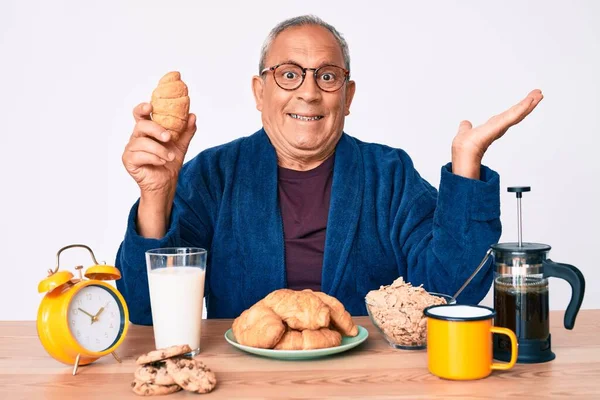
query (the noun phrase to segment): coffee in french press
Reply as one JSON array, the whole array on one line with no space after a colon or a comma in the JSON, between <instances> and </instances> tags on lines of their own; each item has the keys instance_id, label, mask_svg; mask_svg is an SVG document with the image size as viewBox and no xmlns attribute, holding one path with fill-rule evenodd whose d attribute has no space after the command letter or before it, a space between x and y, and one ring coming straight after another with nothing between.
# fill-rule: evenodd
<instances>
[{"instance_id":1,"label":"coffee in french press","mask_svg":"<svg viewBox=\"0 0 600 400\"><path fill-rule=\"evenodd\" d=\"M572 265L554 262L547 257L552 246L538 243L526 243L522 241L522 226L521 199L524 192L529 192L531 187L509 187L508 192L516 193L518 221L518 242L500 243L491 246L492 250L494 273L494 309L496 310L495 325L511 329L516 335L518 342L518 363L537 363L551 361L556 357L551 348L551 335L549 331L549 301L548 278L553 277L564 279L570 284L572 291L571 298L564 316L564 327L572 330L583 299L585 290L585 280L580 270ZM494 358L503 361L511 360L511 343L502 335L494 335L493 340Z\"/></svg>"}]
</instances>

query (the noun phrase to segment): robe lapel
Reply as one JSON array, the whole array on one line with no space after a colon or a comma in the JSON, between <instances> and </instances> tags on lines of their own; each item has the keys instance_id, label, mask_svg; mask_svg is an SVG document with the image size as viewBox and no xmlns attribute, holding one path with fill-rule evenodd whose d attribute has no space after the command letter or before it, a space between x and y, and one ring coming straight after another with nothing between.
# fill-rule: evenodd
<instances>
[{"instance_id":1,"label":"robe lapel","mask_svg":"<svg viewBox=\"0 0 600 400\"><path fill-rule=\"evenodd\" d=\"M283 228L278 200L277 179L277 167L276 152L263 129L243 141L235 174L237 181L234 185L235 194L233 204L237 207L233 215L233 234L240 250L241 260L240 270L242 295L246 304L253 304L273 290L284 287L286 282L285 271Z\"/></svg>"},{"instance_id":2,"label":"robe lapel","mask_svg":"<svg viewBox=\"0 0 600 400\"><path fill-rule=\"evenodd\" d=\"M363 192L363 174L362 161L357 144L345 134L343 134L336 148L333 179L331 193L330 207L326 235L322 277L322 291L335 296L338 288L346 273L352 273L352 271L346 271L347 261L356 233L361 208Z\"/></svg>"}]
</instances>

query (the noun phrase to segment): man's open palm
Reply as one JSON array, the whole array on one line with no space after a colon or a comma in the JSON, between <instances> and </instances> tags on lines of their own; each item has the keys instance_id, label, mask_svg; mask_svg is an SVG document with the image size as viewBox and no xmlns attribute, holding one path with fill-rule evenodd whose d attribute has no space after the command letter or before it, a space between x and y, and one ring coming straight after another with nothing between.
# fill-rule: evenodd
<instances>
[{"instance_id":1,"label":"man's open palm","mask_svg":"<svg viewBox=\"0 0 600 400\"><path fill-rule=\"evenodd\" d=\"M474 128L469 121L461 121L458 133L454 139L452 147L462 152L466 152L481 159L488 148L493 142L503 136L509 128L517 124L530 114L543 98L541 91L537 89L532 91L521 101L509 109L500 114L494 116L483 124Z\"/></svg>"}]
</instances>

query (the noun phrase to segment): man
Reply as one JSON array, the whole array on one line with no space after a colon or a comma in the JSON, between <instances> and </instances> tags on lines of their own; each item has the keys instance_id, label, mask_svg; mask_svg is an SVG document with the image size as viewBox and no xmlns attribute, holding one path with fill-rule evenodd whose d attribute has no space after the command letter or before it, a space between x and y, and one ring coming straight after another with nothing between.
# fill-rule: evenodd
<instances>
[{"instance_id":1,"label":"man","mask_svg":"<svg viewBox=\"0 0 600 400\"><path fill-rule=\"evenodd\" d=\"M185 154L196 129L194 114L190 115L187 130L176 143L150 118L151 106L145 102L134 108L135 128L123 155L123 164L140 187L141 194L131 211L125 236L116 258L123 277L117 284L129 304L131 322L142 324L152 323L144 256L146 249L161 247L194 246L209 249L205 294L208 318L234 318L270 292L281 287L321 290L338 298L352 315L366 315L364 297L368 291L390 283L399 276L416 286L421 284L430 291L453 294L474 270L490 245L498 241L501 233L498 174L480 163L488 146L530 113L542 99L541 91L532 91L523 101L475 129L468 121L461 122L452 145L452 161L442 168L439 192L420 177L406 152L382 145L361 142L342 131L355 93L355 83L349 79L350 61L347 44L335 29L314 16L290 19L274 28L264 45L258 75L251 79L257 109L262 113L263 128L250 135L204 151L182 166ZM493 272L487 264L457 299L462 303L478 303L490 289Z\"/></svg>"}]
</instances>

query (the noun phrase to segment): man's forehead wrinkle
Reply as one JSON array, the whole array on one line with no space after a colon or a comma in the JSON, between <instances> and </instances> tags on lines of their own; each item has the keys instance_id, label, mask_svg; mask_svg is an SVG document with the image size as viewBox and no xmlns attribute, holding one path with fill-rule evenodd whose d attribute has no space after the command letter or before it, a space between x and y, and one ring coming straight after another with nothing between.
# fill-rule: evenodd
<instances>
[{"instance_id":1,"label":"man's forehead wrinkle","mask_svg":"<svg viewBox=\"0 0 600 400\"><path fill-rule=\"evenodd\" d=\"M277 64L291 63L294 64L302 65L303 63L297 58L281 58L277 59ZM325 65L327 64L331 65L336 63L333 59L329 58L323 58L318 62L317 66Z\"/></svg>"},{"instance_id":2,"label":"man's forehead wrinkle","mask_svg":"<svg viewBox=\"0 0 600 400\"><path fill-rule=\"evenodd\" d=\"M292 46L288 47L288 52L284 55L279 56L277 51L272 54L273 58L276 58L277 63L293 62L301 65L303 63L294 55L302 57L313 56L318 58L316 67L327 64L339 64L343 58L342 56L336 57L335 52L335 46L323 46L319 45L318 47L309 48ZM334 60L339 57L340 60L336 61Z\"/></svg>"},{"instance_id":3,"label":"man's forehead wrinkle","mask_svg":"<svg viewBox=\"0 0 600 400\"><path fill-rule=\"evenodd\" d=\"M336 46L330 45L319 44L315 45L301 46L293 45L285 46L289 52L295 53L299 53L304 55L312 53L325 53L323 52L331 53L335 53L337 49Z\"/></svg>"}]
</instances>

